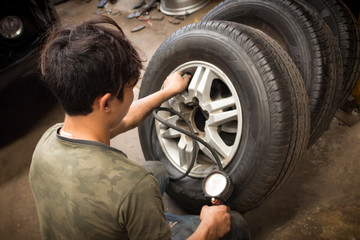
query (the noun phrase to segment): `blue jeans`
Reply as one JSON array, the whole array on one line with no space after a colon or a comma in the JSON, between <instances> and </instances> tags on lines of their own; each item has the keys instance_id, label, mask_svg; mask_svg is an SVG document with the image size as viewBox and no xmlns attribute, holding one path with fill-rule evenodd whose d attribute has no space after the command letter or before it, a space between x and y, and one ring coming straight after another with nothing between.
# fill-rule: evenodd
<instances>
[{"instance_id":1,"label":"blue jeans","mask_svg":"<svg viewBox=\"0 0 360 240\"><path fill-rule=\"evenodd\" d=\"M165 213L165 216L170 225L176 222L176 224L172 226L172 240L183 240L189 237L196 229L200 223L200 215L178 215L167 213ZM246 240L250 239L250 234L247 228L247 224L244 218L236 211L230 211L231 221L231 228L230 232L220 239L227 240ZM157 161L147 161L141 165L155 176L154 177L158 180L160 188L160 192L162 196L169 183L169 177L166 169L161 162Z\"/></svg>"}]
</instances>

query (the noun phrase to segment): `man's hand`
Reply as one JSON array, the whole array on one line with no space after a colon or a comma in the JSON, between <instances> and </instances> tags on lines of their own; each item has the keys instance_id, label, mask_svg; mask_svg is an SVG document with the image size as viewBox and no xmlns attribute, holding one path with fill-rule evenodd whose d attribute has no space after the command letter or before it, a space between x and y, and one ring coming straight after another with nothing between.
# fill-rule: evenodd
<instances>
[{"instance_id":1,"label":"man's hand","mask_svg":"<svg viewBox=\"0 0 360 240\"><path fill-rule=\"evenodd\" d=\"M230 219L230 215L228 211L229 210L227 206L225 205L220 205L216 206L203 206L203 207L200 214L200 220L208 225L210 229L214 230L214 234L215 234L217 238L219 238L223 236L230 231L230 227L231 223Z\"/></svg>"},{"instance_id":2,"label":"man's hand","mask_svg":"<svg viewBox=\"0 0 360 240\"><path fill-rule=\"evenodd\" d=\"M174 72L168 76L164 82L163 86L163 90L168 91L171 96L180 93L185 90L189 82L191 76L189 75L187 75L183 78L181 74L181 72Z\"/></svg>"},{"instance_id":3,"label":"man's hand","mask_svg":"<svg viewBox=\"0 0 360 240\"><path fill-rule=\"evenodd\" d=\"M201 220L200 224L196 230L187 240L216 240L222 237L230 231L231 221L228 207L224 205L220 205L216 206L203 206L200 215L200 220Z\"/></svg>"}]
</instances>

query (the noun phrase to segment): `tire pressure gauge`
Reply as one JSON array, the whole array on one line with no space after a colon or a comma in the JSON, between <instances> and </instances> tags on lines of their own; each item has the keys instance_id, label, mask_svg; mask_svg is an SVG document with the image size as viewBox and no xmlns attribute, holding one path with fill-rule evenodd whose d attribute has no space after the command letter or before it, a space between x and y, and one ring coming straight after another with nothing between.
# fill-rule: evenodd
<instances>
[{"instance_id":1,"label":"tire pressure gauge","mask_svg":"<svg viewBox=\"0 0 360 240\"><path fill-rule=\"evenodd\" d=\"M205 177L203 183L202 187L206 197L210 197L213 205L217 205L221 204L229 199L232 194L233 190L233 186L230 177L225 173L221 171L215 170L214 170Z\"/></svg>"}]
</instances>

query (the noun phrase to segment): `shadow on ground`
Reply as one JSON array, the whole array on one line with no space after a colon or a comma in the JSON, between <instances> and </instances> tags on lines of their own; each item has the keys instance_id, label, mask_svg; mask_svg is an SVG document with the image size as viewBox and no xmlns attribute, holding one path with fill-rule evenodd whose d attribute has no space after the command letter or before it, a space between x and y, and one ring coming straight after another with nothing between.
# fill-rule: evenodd
<instances>
[{"instance_id":1,"label":"shadow on ground","mask_svg":"<svg viewBox=\"0 0 360 240\"><path fill-rule=\"evenodd\" d=\"M14 82L0 92L0 110L1 114L0 121L0 130L1 134L0 143L0 148L8 144L10 144L17 139L23 136L30 131L32 126L36 125L40 118L44 116L44 113L48 111L56 104L56 100L50 92L46 88L36 75L31 76Z\"/></svg>"},{"instance_id":2,"label":"shadow on ground","mask_svg":"<svg viewBox=\"0 0 360 240\"><path fill-rule=\"evenodd\" d=\"M360 182L358 176L359 167L358 159L353 157L358 154L358 145L360 138L356 133L360 126L358 125L350 128L341 124L338 120L334 119L330 127L315 144L304 152L298 168L289 182L261 206L244 214L249 225L253 240L264 239L270 240L305 239L312 239L316 240L325 239L360 239L360 221L359 216L360 206L359 202L360 196L357 186Z\"/></svg>"}]
</instances>

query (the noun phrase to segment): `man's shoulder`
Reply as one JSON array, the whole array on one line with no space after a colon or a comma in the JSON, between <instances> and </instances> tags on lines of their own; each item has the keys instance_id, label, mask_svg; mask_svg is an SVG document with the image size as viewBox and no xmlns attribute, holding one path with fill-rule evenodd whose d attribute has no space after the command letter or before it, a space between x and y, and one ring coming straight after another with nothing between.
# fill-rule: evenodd
<instances>
[{"instance_id":1,"label":"man's shoulder","mask_svg":"<svg viewBox=\"0 0 360 240\"><path fill-rule=\"evenodd\" d=\"M57 133L57 130L62 127L63 123L56 123L47 129L42 135L37 144L36 148L41 147L44 143L49 141L49 139L55 137Z\"/></svg>"},{"instance_id":2,"label":"man's shoulder","mask_svg":"<svg viewBox=\"0 0 360 240\"><path fill-rule=\"evenodd\" d=\"M108 176L121 174L121 176L126 176L134 180L138 179L139 180L149 173L143 168L136 163L128 159L126 155L122 151L102 143L92 141L73 139L69 139L58 135L57 131L62 125L61 123L53 125L43 135L34 151L32 165L43 166L51 166L52 169L64 169L68 168L77 169L76 174L81 174L84 172L79 169L86 169L87 174L103 174Z\"/></svg>"}]
</instances>

